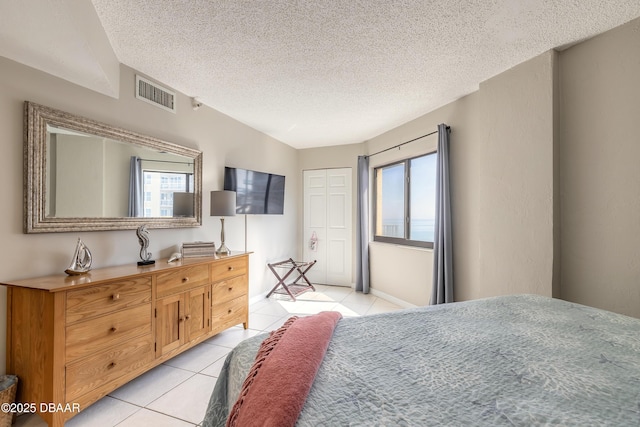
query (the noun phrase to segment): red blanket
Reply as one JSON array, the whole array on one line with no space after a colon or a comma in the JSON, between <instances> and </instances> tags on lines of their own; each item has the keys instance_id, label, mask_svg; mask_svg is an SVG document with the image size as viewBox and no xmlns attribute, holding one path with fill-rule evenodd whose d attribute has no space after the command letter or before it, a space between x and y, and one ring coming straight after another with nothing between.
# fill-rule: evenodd
<instances>
[{"instance_id":1,"label":"red blanket","mask_svg":"<svg viewBox=\"0 0 640 427\"><path fill-rule=\"evenodd\" d=\"M262 343L254 363L244 383L238 399L230 412L227 422L227 427L268 426L281 427L294 425L304 404L338 321L342 316L337 312L323 312L316 315L301 318L292 317L279 329L275 331Z\"/></svg>"}]
</instances>

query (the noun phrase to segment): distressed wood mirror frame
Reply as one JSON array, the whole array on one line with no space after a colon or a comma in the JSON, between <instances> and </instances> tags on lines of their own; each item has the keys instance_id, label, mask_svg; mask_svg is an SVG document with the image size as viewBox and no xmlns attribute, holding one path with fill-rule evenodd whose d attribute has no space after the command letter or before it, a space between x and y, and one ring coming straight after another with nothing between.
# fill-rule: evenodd
<instances>
[{"instance_id":1,"label":"distressed wood mirror frame","mask_svg":"<svg viewBox=\"0 0 640 427\"><path fill-rule=\"evenodd\" d=\"M129 131L31 102L25 101L24 109L24 233L64 232L135 229L142 225L146 225L150 228L184 228L202 226L202 152ZM47 201L47 126L56 127L109 139L119 142L148 148L155 151L187 157L193 162L193 178L194 208L192 217L60 217L48 216L46 211ZM78 185L82 186L82 177L78 177Z\"/></svg>"}]
</instances>

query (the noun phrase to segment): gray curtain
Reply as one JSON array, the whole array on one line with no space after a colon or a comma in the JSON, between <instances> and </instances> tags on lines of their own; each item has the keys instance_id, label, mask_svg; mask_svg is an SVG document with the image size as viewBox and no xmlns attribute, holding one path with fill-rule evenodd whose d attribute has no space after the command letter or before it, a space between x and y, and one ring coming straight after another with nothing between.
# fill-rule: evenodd
<instances>
[{"instance_id":1,"label":"gray curtain","mask_svg":"<svg viewBox=\"0 0 640 427\"><path fill-rule=\"evenodd\" d=\"M357 165L357 215L356 238L356 290L366 294L369 293L369 250L368 246L369 240L369 222L368 218L369 212L369 161L367 156L359 156Z\"/></svg>"},{"instance_id":2,"label":"gray curtain","mask_svg":"<svg viewBox=\"0 0 640 427\"><path fill-rule=\"evenodd\" d=\"M434 244L433 287L430 301L430 305L453 302L452 234L451 223L450 187L449 174L449 134L450 128L444 124L439 124L438 129L438 151L436 173L436 206Z\"/></svg>"},{"instance_id":3,"label":"gray curtain","mask_svg":"<svg viewBox=\"0 0 640 427\"><path fill-rule=\"evenodd\" d=\"M130 160L130 175L129 192L128 215L130 217L143 217L143 192L142 171L140 157L132 156Z\"/></svg>"}]
</instances>

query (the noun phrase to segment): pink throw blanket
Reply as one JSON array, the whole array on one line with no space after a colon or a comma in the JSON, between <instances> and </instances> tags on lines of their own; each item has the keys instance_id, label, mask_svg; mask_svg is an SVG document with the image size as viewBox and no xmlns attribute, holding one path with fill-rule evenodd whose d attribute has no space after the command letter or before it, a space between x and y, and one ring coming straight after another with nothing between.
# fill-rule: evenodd
<instances>
[{"instance_id":1,"label":"pink throw blanket","mask_svg":"<svg viewBox=\"0 0 640 427\"><path fill-rule=\"evenodd\" d=\"M342 315L337 312L322 312L316 315L301 318L292 317L279 329L275 331L262 343L254 363L244 383L238 399L230 412L227 422L227 427L268 426L294 426L305 401L324 356L334 330Z\"/></svg>"}]
</instances>

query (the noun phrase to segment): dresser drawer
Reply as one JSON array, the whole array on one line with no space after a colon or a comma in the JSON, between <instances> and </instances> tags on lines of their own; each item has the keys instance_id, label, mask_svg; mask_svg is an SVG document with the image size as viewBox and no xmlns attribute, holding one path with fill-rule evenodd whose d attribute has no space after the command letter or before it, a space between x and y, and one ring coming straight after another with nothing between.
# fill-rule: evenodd
<instances>
[{"instance_id":1,"label":"dresser drawer","mask_svg":"<svg viewBox=\"0 0 640 427\"><path fill-rule=\"evenodd\" d=\"M211 265L212 271L212 281L215 282L238 276L247 274L247 263L245 257L241 257L239 258L233 258L216 262Z\"/></svg>"},{"instance_id":2,"label":"dresser drawer","mask_svg":"<svg viewBox=\"0 0 640 427\"><path fill-rule=\"evenodd\" d=\"M212 301L216 304L240 297L247 294L248 288L247 290L246 276L239 276L213 284Z\"/></svg>"},{"instance_id":3,"label":"dresser drawer","mask_svg":"<svg viewBox=\"0 0 640 427\"><path fill-rule=\"evenodd\" d=\"M126 374L140 370L154 359L153 344L153 339L151 335L148 335L121 343L114 347L98 353L80 361L68 365L66 371L66 402L72 402L77 398L97 388Z\"/></svg>"},{"instance_id":4,"label":"dresser drawer","mask_svg":"<svg viewBox=\"0 0 640 427\"><path fill-rule=\"evenodd\" d=\"M226 329L226 328L246 321L248 313L247 302L248 304L247 296L243 296L223 303L214 303L212 309L212 321L213 329L217 330Z\"/></svg>"},{"instance_id":5,"label":"dresser drawer","mask_svg":"<svg viewBox=\"0 0 640 427\"><path fill-rule=\"evenodd\" d=\"M147 304L114 313L71 325L66 327L66 357L69 361L99 352L111 346L118 344L134 337L151 333L152 322L151 309L151 304Z\"/></svg>"},{"instance_id":6,"label":"dresser drawer","mask_svg":"<svg viewBox=\"0 0 640 427\"><path fill-rule=\"evenodd\" d=\"M209 283L209 265L193 265L195 266L186 267L161 273L157 277L157 298L186 291Z\"/></svg>"},{"instance_id":7,"label":"dresser drawer","mask_svg":"<svg viewBox=\"0 0 640 427\"><path fill-rule=\"evenodd\" d=\"M103 285L94 286L66 292L66 322L68 324L98 316L137 305L151 302L151 276L139 277Z\"/></svg>"}]
</instances>

